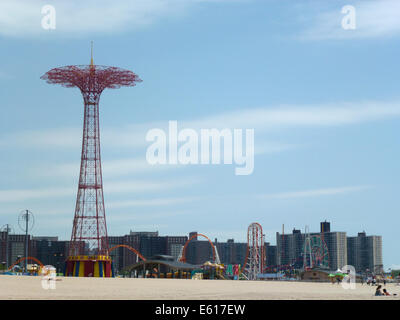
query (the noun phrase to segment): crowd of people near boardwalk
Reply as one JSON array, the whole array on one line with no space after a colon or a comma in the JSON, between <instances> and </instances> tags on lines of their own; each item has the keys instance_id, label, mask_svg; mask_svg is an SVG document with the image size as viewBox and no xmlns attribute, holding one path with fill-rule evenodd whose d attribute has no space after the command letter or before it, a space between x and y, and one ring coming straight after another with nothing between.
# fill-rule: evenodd
<instances>
[{"instance_id":1,"label":"crowd of people near boardwalk","mask_svg":"<svg viewBox=\"0 0 400 320\"><path fill-rule=\"evenodd\" d=\"M379 278L377 281L377 279L374 275L373 277L369 277L365 279L363 278L361 278L361 282L363 285L364 281L367 285L375 286L373 285L378 285L379 283ZM382 280L384 285L386 285L386 280L384 279Z\"/></svg>"},{"instance_id":2,"label":"crowd of people near boardwalk","mask_svg":"<svg viewBox=\"0 0 400 320\"><path fill-rule=\"evenodd\" d=\"M399 295L395 293L391 293L385 288L382 287L384 286L386 286L387 282L388 281L384 278L378 278L378 279L374 276L366 278L361 277L360 281L362 286L365 283L370 286L377 286L375 290L375 296L396 296ZM336 283L340 284L343 280L342 278L338 277L336 277ZM397 285L400 285L400 283L398 280ZM381 282L384 285L382 286ZM334 283L333 280L332 283ZM394 282L392 281L391 281L389 282Z\"/></svg>"},{"instance_id":3,"label":"crowd of people near boardwalk","mask_svg":"<svg viewBox=\"0 0 400 320\"><path fill-rule=\"evenodd\" d=\"M392 294L388 292L386 288L382 288L382 285L377 281L376 277L371 277L373 278L368 278L366 282L367 285L375 286L376 285L377 287L375 291L375 296L397 296L397 294ZM382 281L384 286L386 286L386 279L383 279ZM362 285L364 281L362 279Z\"/></svg>"}]
</instances>

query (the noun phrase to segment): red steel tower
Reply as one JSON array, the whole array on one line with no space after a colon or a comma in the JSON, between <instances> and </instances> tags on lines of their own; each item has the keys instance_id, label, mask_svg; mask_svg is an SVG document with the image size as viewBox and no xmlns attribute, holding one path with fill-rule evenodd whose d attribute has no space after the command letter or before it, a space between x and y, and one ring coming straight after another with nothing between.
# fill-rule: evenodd
<instances>
[{"instance_id":1,"label":"red steel tower","mask_svg":"<svg viewBox=\"0 0 400 320\"><path fill-rule=\"evenodd\" d=\"M93 65L93 53L90 65L67 66L53 69L44 74L41 78L51 84L59 84L68 88L77 87L81 91L84 102L84 117L81 161L78 190L69 253L66 266L66 276L91 276L108 277L112 276L111 260L109 253L105 210L104 203L100 148L99 104L100 96L105 88L115 89L125 86L134 86L142 80L133 72L115 67Z\"/></svg>"}]
</instances>

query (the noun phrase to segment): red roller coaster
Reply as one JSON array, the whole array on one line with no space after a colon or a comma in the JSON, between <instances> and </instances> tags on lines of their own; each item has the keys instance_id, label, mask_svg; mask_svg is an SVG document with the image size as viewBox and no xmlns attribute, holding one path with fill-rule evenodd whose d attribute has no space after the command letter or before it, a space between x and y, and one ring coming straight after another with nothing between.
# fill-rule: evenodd
<instances>
[{"instance_id":1,"label":"red roller coaster","mask_svg":"<svg viewBox=\"0 0 400 320\"><path fill-rule=\"evenodd\" d=\"M258 274L263 272L264 268L265 260L264 235L263 232L262 227L259 223L253 223L248 227L247 242L247 249L245 261L242 270L242 272L248 280L256 280Z\"/></svg>"}]
</instances>

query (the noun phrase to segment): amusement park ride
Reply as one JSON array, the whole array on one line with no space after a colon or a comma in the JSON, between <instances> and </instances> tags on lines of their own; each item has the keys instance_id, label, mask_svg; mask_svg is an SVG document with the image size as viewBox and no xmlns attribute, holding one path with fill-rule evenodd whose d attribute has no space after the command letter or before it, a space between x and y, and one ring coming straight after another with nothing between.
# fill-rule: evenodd
<instances>
[{"instance_id":1,"label":"amusement park ride","mask_svg":"<svg viewBox=\"0 0 400 320\"><path fill-rule=\"evenodd\" d=\"M90 65L74 65L55 68L45 74L40 78L51 84L58 84L68 88L78 88L83 96L84 106L84 116L81 161L78 189L68 259L67 257L65 276L102 277L110 277L114 276L110 252L119 247L124 247L132 252L143 261L147 259L135 249L126 245L119 245L109 248L103 192L100 144L99 103L101 94L106 88L115 89L125 86L133 87L142 80L133 72L115 67L97 65L93 64L93 44ZM240 272L245 279L256 280L259 275L270 269L284 270L293 268L295 261L291 265L266 267L265 237L261 224L254 222L247 229L247 247L246 256ZM319 267L329 268L329 258L326 244L320 236L310 235L307 228L302 257L304 269ZM221 263L217 248L208 237L203 234L198 233L189 238L182 248L177 261L186 262L186 251L188 244L198 236L205 238L211 244L213 264L220 265ZM11 268L22 261L32 260L43 266L40 261L27 255L14 263ZM28 210L24 217L26 233L28 232Z\"/></svg>"},{"instance_id":2,"label":"amusement park ride","mask_svg":"<svg viewBox=\"0 0 400 320\"><path fill-rule=\"evenodd\" d=\"M306 237L303 250L303 269L305 270L315 268L317 267L323 269L329 269L329 258L328 249L326 244L322 237L318 235L314 235L310 236L308 226L306 226Z\"/></svg>"},{"instance_id":3,"label":"amusement park ride","mask_svg":"<svg viewBox=\"0 0 400 320\"><path fill-rule=\"evenodd\" d=\"M102 174L100 148L99 103L101 94L106 88L115 89L125 86L134 86L142 80L133 72L115 67L100 66L93 63L93 44L90 65L82 65L68 66L52 69L40 78L51 84L59 84L68 88L77 88L81 91L84 102L84 117L81 162L77 198L69 254L67 261L66 275L72 275L87 276L92 275L108 277L112 276L112 261L109 255L109 250L103 192Z\"/></svg>"},{"instance_id":4,"label":"amusement park ride","mask_svg":"<svg viewBox=\"0 0 400 320\"><path fill-rule=\"evenodd\" d=\"M263 269L269 272L288 271L292 271L295 269L309 270L315 268L328 270L330 268L329 259L329 253L327 245L322 236L316 234L310 235L308 225L305 228L305 238L302 250L301 256L294 259L288 264L283 265L279 265L269 266Z\"/></svg>"},{"instance_id":5,"label":"amusement park ride","mask_svg":"<svg viewBox=\"0 0 400 320\"><path fill-rule=\"evenodd\" d=\"M203 237L209 242L212 249L213 257L213 261L217 264L221 264L217 248L208 237L203 234L199 233L196 233L196 234L190 237L186 242L182 248L180 252L179 256L177 260L182 262L186 262L186 249L189 243L193 240L197 238L197 236L199 236Z\"/></svg>"},{"instance_id":6,"label":"amusement park ride","mask_svg":"<svg viewBox=\"0 0 400 320\"><path fill-rule=\"evenodd\" d=\"M327 246L320 235L310 235L307 231L305 238L302 255L287 265L265 266L266 258L264 242L265 238L261 225L258 223L252 223L248 228L248 240L245 260L242 269L240 265L227 265L224 267L221 263L217 248L206 235L199 233L190 237L182 247L180 254L176 261L186 262L186 250L190 242L200 236L206 239L209 243L212 250L212 263L207 262L203 265L212 266L217 266L224 269L221 279L227 279L232 271L227 267L238 267L237 275L242 279L251 280L258 280L259 276L266 272L288 272L291 274L295 269L299 269L300 261L302 264L301 270L309 270L314 268L329 269L329 258ZM124 248L132 252L136 257L136 263L140 259L143 261L148 261L139 251L132 247L124 244L119 244L108 249L109 254L117 248ZM23 261L31 260L35 262L42 268L43 266L42 262L33 257L24 257L13 263L9 270ZM74 273L68 275L79 276L102 276L95 273L88 275L80 270L86 266L75 268ZM114 276L112 271L111 276Z\"/></svg>"},{"instance_id":7,"label":"amusement park ride","mask_svg":"<svg viewBox=\"0 0 400 320\"><path fill-rule=\"evenodd\" d=\"M264 268L265 260L265 245L264 236L262 228L259 223L253 223L248 227L247 242L247 251L245 260L244 265L244 270L243 274L246 279L251 280L256 280L259 274L263 272Z\"/></svg>"}]
</instances>

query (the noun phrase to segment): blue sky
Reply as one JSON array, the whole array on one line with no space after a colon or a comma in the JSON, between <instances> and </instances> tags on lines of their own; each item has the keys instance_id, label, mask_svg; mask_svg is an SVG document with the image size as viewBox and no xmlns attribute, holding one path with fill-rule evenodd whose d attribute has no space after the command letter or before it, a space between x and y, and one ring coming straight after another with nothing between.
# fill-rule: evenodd
<instances>
[{"instance_id":1,"label":"blue sky","mask_svg":"<svg viewBox=\"0 0 400 320\"><path fill-rule=\"evenodd\" d=\"M47 85L39 77L54 67L90 63L90 41L94 40L94 63L102 65L114 65L134 71L144 80L135 87L104 91L100 103L103 170L108 232L111 236L125 234L132 230L157 230L163 235L183 235L196 230L220 241L231 238L245 242L248 224L257 221L262 225L268 242L275 243L276 234L284 223L287 231L309 225L311 231L319 230L319 221L330 220L333 231L346 231L351 237L364 230L369 234L383 236L384 262L386 268L400 264L397 237L400 145L398 130L400 120L399 67L400 3L392 0L358 1L189 0L85 1L20 1L2 0L0 4L0 178L0 226L9 223L18 231L17 216L21 210L29 208L36 216L35 235L56 235L69 240L72 227L79 167L83 110L79 90ZM255 130L255 166L252 176L235 176L233 165L149 166L146 162L146 132L153 128L166 128L169 120L177 120L179 128L238 128ZM49 2L56 8L56 30L41 29L41 7ZM342 30L342 7L349 4L356 8L356 30Z\"/></svg>"}]
</instances>

